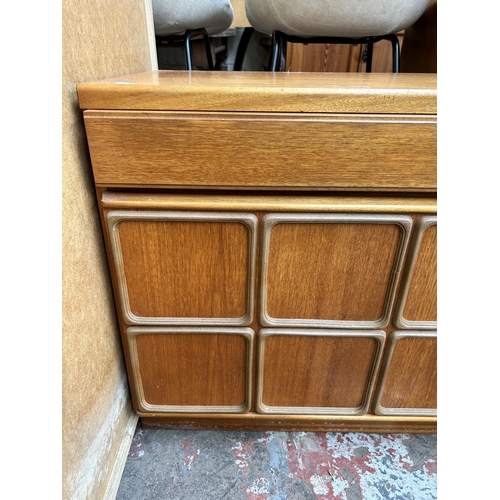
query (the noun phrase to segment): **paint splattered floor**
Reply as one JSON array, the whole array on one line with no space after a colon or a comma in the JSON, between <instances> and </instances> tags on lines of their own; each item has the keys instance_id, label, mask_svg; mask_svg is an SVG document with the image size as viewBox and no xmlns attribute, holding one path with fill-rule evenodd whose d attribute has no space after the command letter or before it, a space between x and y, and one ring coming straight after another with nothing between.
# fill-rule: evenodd
<instances>
[{"instance_id":1,"label":"paint splattered floor","mask_svg":"<svg viewBox=\"0 0 500 500\"><path fill-rule=\"evenodd\" d=\"M242 500L315 500L376 500L380 499L409 500L429 500L437 498L437 470L436 435L338 433L282 432L191 431L156 429L143 429L138 427L133 440L118 492L116 500L202 500L213 499Z\"/></svg>"}]
</instances>

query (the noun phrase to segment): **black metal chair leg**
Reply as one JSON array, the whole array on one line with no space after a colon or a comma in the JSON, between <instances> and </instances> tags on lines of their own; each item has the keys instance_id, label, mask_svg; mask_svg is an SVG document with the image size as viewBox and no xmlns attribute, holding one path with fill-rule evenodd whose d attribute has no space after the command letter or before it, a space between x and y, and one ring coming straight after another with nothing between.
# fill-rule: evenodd
<instances>
[{"instance_id":1,"label":"black metal chair leg","mask_svg":"<svg viewBox=\"0 0 500 500\"><path fill-rule=\"evenodd\" d=\"M276 69L281 72L286 70L286 51L287 45L286 41L281 38L280 36L279 40L278 63L277 61L278 68Z\"/></svg>"},{"instance_id":2,"label":"black metal chair leg","mask_svg":"<svg viewBox=\"0 0 500 500\"><path fill-rule=\"evenodd\" d=\"M210 39L206 31L203 34L203 38L205 43L206 53L208 65L208 69L210 70L214 70L214 65L211 46L210 41Z\"/></svg>"},{"instance_id":3,"label":"black metal chair leg","mask_svg":"<svg viewBox=\"0 0 500 500\"><path fill-rule=\"evenodd\" d=\"M307 44L312 43L339 44L357 44L362 43L366 44L366 72L372 72L373 49L373 45L381 40L389 40L392 45L392 64L394 73L399 73L400 69L400 46L398 36L393 34L353 39L344 37L326 37L304 38L285 34L276 30L272 36L269 64L269 71L284 71L286 62L286 42Z\"/></svg>"},{"instance_id":4,"label":"black metal chair leg","mask_svg":"<svg viewBox=\"0 0 500 500\"><path fill-rule=\"evenodd\" d=\"M202 35L205 45L207 61L209 70L214 70L214 65L211 48L210 40L208 34L204 28L200 30L187 30L182 37L184 42L185 62L187 70L192 70L193 68L191 45L191 42L194 36L199 37L199 35Z\"/></svg>"},{"instance_id":5,"label":"black metal chair leg","mask_svg":"<svg viewBox=\"0 0 500 500\"><path fill-rule=\"evenodd\" d=\"M373 53L373 43L368 42L366 45L366 71L367 73L371 73L372 69Z\"/></svg>"},{"instance_id":6,"label":"black metal chair leg","mask_svg":"<svg viewBox=\"0 0 500 500\"><path fill-rule=\"evenodd\" d=\"M274 32L272 35L270 50L269 62L268 67L268 71L275 72L277 68L279 48L279 40L280 38L278 33Z\"/></svg>"},{"instance_id":7,"label":"black metal chair leg","mask_svg":"<svg viewBox=\"0 0 500 500\"><path fill-rule=\"evenodd\" d=\"M400 71L400 55L399 40L397 36L398 35L392 34L388 36L388 37L391 42L392 46L393 58L392 65L393 63L393 73L399 73Z\"/></svg>"},{"instance_id":8,"label":"black metal chair leg","mask_svg":"<svg viewBox=\"0 0 500 500\"><path fill-rule=\"evenodd\" d=\"M192 64L191 47L190 45L191 41L191 31L186 31L184 37L184 41L185 61L187 70L192 70Z\"/></svg>"},{"instance_id":9,"label":"black metal chair leg","mask_svg":"<svg viewBox=\"0 0 500 500\"><path fill-rule=\"evenodd\" d=\"M234 64L234 71L241 71L243 66L244 59L250 40L254 32L254 28L250 27L245 27L242 34L241 38L239 42Z\"/></svg>"}]
</instances>

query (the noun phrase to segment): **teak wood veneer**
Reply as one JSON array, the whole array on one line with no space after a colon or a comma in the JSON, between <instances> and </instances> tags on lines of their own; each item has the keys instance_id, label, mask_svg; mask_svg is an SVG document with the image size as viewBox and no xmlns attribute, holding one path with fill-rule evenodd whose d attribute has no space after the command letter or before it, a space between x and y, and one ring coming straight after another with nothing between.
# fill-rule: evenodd
<instances>
[{"instance_id":1,"label":"teak wood veneer","mask_svg":"<svg viewBox=\"0 0 500 500\"><path fill-rule=\"evenodd\" d=\"M78 85L78 96L83 113L133 405L144 425L187 428L264 429L371 432L435 432L437 423L436 353L437 327L436 288L437 207L436 144L436 75L415 74L271 73L157 71Z\"/></svg>"}]
</instances>

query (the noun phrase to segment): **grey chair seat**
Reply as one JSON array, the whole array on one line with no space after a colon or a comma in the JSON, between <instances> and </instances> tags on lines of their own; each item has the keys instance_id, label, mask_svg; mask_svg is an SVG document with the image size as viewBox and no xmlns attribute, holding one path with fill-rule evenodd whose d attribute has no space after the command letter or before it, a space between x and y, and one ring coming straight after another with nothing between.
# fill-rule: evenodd
<instances>
[{"instance_id":1,"label":"grey chair seat","mask_svg":"<svg viewBox=\"0 0 500 500\"><path fill-rule=\"evenodd\" d=\"M179 35L184 33L189 30L205 29L209 35L221 33L231 26L234 18L234 13L233 8L229 0L152 0L153 13L155 32L156 36L164 36Z\"/></svg>"},{"instance_id":2,"label":"grey chair seat","mask_svg":"<svg viewBox=\"0 0 500 500\"><path fill-rule=\"evenodd\" d=\"M392 34L404 29L413 24L423 14L430 0L313 0L309 2L304 0L245 0L245 7L247 18L254 29L262 33L271 34L276 31L303 38L328 37L362 38Z\"/></svg>"}]
</instances>

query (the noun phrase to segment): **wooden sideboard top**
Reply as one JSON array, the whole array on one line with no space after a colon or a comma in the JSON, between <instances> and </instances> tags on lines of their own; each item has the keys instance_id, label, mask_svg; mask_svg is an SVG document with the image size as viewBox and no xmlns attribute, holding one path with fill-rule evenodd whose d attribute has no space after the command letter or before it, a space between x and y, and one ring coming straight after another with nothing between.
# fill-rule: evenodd
<instances>
[{"instance_id":1,"label":"wooden sideboard top","mask_svg":"<svg viewBox=\"0 0 500 500\"><path fill-rule=\"evenodd\" d=\"M416 114L434 115L437 111L437 74L383 73L300 73L181 71L153 71L93 82L79 84L77 90L81 109L110 110L229 111L261 112L348 113Z\"/></svg>"}]
</instances>

